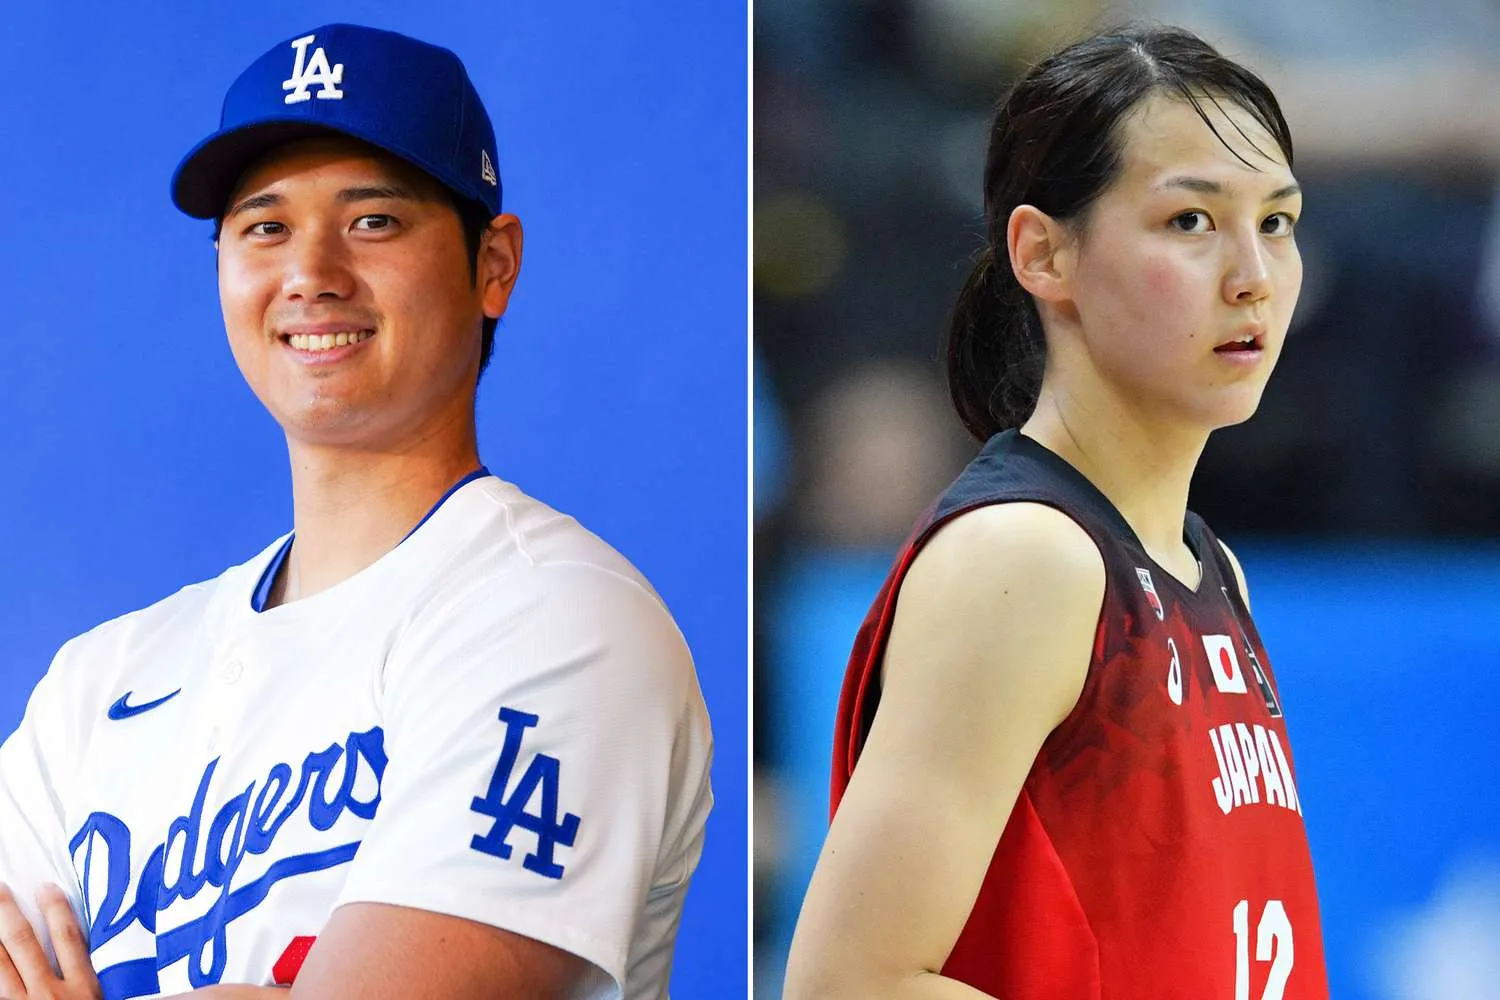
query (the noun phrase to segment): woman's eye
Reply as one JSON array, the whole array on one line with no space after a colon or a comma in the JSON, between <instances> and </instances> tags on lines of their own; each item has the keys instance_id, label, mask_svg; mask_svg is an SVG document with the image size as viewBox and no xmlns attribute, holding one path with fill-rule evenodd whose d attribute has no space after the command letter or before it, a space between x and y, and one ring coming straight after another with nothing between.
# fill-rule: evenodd
<instances>
[{"instance_id":1,"label":"woman's eye","mask_svg":"<svg viewBox=\"0 0 1500 1000\"><path fill-rule=\"evenodd\" d=\"M1172 219L1170 224L1182 232L1191 233L1199 233L1212 231L1212 222L1206 212L1194 210L1179 214Z\"/></svg>"},{"instance_id":2,"label":"woman's eye","mask_svg":"<svg viewBox=\"0 0 1500 1000\"><path fill-rule=\"evenodd\" d=\"M1262 224L1262 231L1268 235L1281 236L1291 235L1294 231L1296 219L1288 213L1282 212L1269 216Z\"/></svg>"},{"instance_id":3,"label":"woman's eye","mask_svg":"<svg viewBox=\"0 0 1500 1000\"><path fill-rule=\"evenodd\" d=\"M392 216L381 214L364 215L356 220L353 227L357 230L374 232L387 230L394 227L396 221Z\"/></svg>"}]
</instances>

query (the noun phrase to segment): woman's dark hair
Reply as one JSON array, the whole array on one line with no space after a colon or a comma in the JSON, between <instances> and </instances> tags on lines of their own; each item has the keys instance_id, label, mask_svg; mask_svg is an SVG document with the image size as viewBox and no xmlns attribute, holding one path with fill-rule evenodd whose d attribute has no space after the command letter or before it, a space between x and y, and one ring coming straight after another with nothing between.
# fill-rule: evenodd
<instances>
[{"instance_id":1,"label":"woman's dark hair","mask_svg":"<svg viewBox=\"0 0 1500 1000\"><path fill-rule=\"evenodd\" d=\"M948 340L947 363L950 394L963 424L979 441L1025 422L1037 403L1045 361L1043 330L1034 300L1019 284L1010 266L1005 233L1014 208L1027 203L1059 221L1078 220L1123 170L1122 120L1145 98L1161 92L1185 100L1224 142L1202 106L1226 100L1246 110L1275 140L1289 167L1293 159L1290 133L1273 93L1257 75L1223 56L1193 33L1170 27L1136 27L1100 34L1060 49L1027 72L1000 103L992 125L984 177L986 245L956 301Z\"/></svg>"}]
</instances>

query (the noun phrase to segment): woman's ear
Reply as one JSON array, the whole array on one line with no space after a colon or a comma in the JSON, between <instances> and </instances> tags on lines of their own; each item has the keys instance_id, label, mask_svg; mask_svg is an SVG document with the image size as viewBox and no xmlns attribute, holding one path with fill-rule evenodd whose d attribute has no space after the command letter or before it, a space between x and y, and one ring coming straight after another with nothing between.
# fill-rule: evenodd
<instances>
[{"instance_id":1,"label":"woman's ear","mask_svg":"<svg viewBox=\"0 0 1500 1000\"><path fill-rule=\"evenodd\" d=\"M1016 207L1009 216L1006 233L1010 265L1021 287L1040 301L1059 302L1068 298L1068 281L1071 276L1072 256L1070 235L1061 223L1033 206L1024 204Z\"/></svg>"}]
</instances>

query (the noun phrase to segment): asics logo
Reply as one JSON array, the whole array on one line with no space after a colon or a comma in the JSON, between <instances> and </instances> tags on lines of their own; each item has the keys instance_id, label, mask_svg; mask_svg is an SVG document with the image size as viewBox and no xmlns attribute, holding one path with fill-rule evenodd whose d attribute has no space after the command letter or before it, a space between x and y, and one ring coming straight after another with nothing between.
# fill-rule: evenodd
<instances>
[{"instance_id":1,"label":"asics logo","mask_svg":"<svg viewBox=\"0 0 1500 1000\"><path fill-rule=\"evenodd\" d=\"M1171 656L1167 685L1169 697L1174 705L1182 706L1183 694L1183 677L1179 653L1174 640L1169 637L1167 641Z\"/></svg>"},{"instance_id":2,"label":"asics logo","mask_svg":"<svg viewBox=\"0 0 1500 1000\"><path fill-rule=\"evenodd\" d=\"M179 694L181 688L155 700L135 705L129 705L128 700L133 692L129 690L109 707L107 715L110 720L119 721L146 712L163 704Z\"/></svg>"}]
</instances>

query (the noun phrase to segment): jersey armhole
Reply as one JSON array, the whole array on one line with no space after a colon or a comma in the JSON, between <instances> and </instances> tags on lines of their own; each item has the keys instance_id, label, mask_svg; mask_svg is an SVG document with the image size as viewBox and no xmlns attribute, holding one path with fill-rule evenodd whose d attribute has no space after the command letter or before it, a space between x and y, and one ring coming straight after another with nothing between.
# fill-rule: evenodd
<instances>
[{"instance_id":1,"label":"jersey armhole","mask_svg":"<svg viewBox=\"0 0 1500 1000\"><path fill-rule=\"evenodd\" d=\"M1079 724L1089 705L1096 701L1095 694L1099 683L1098 666L1103 662L1107 632L1106 612L1116 591L1114 577L1105 561L1105 582L1099 610L1097 614L1089 660L1083 684L1073 705L1066 716L1051 730L1043 744L1059 738L1066 740ZM1099 539L1089 532L1097 546ZM1102 547L1100 558L1104 558ZM1090 530L1084 525L1085 532Z\"/></svg>"},{"instance_id":2,"label":"jersey armhole","mask_svg":"<svg viewBox=\"0 0 1500 1000\"><path fill-rule=\"evenodd\" d=\"M984 507L1004 503L1032 503L1052 508L1076 524L1092 541L1104 566L1104 590L1096 617L1089 664L1078 696L1068 713L1049 734L1048 739L1076 723L1080 710L1097 681L1094 666L1100 657L1105 635L1105 612L1114 589L1100 537L1100 531L1067 507L1065 498L1049 493L1013 498L988 499L947 512L909 543L902 556L892 589L881 611L876 643L865 666L865 679L856 696L853 714L859 728L849 746L848 773L852 772L870 730L881 698L884 658L901 590L907 574L920 552L942 527L961 516Z\"/></svg>"}]
</instances>

